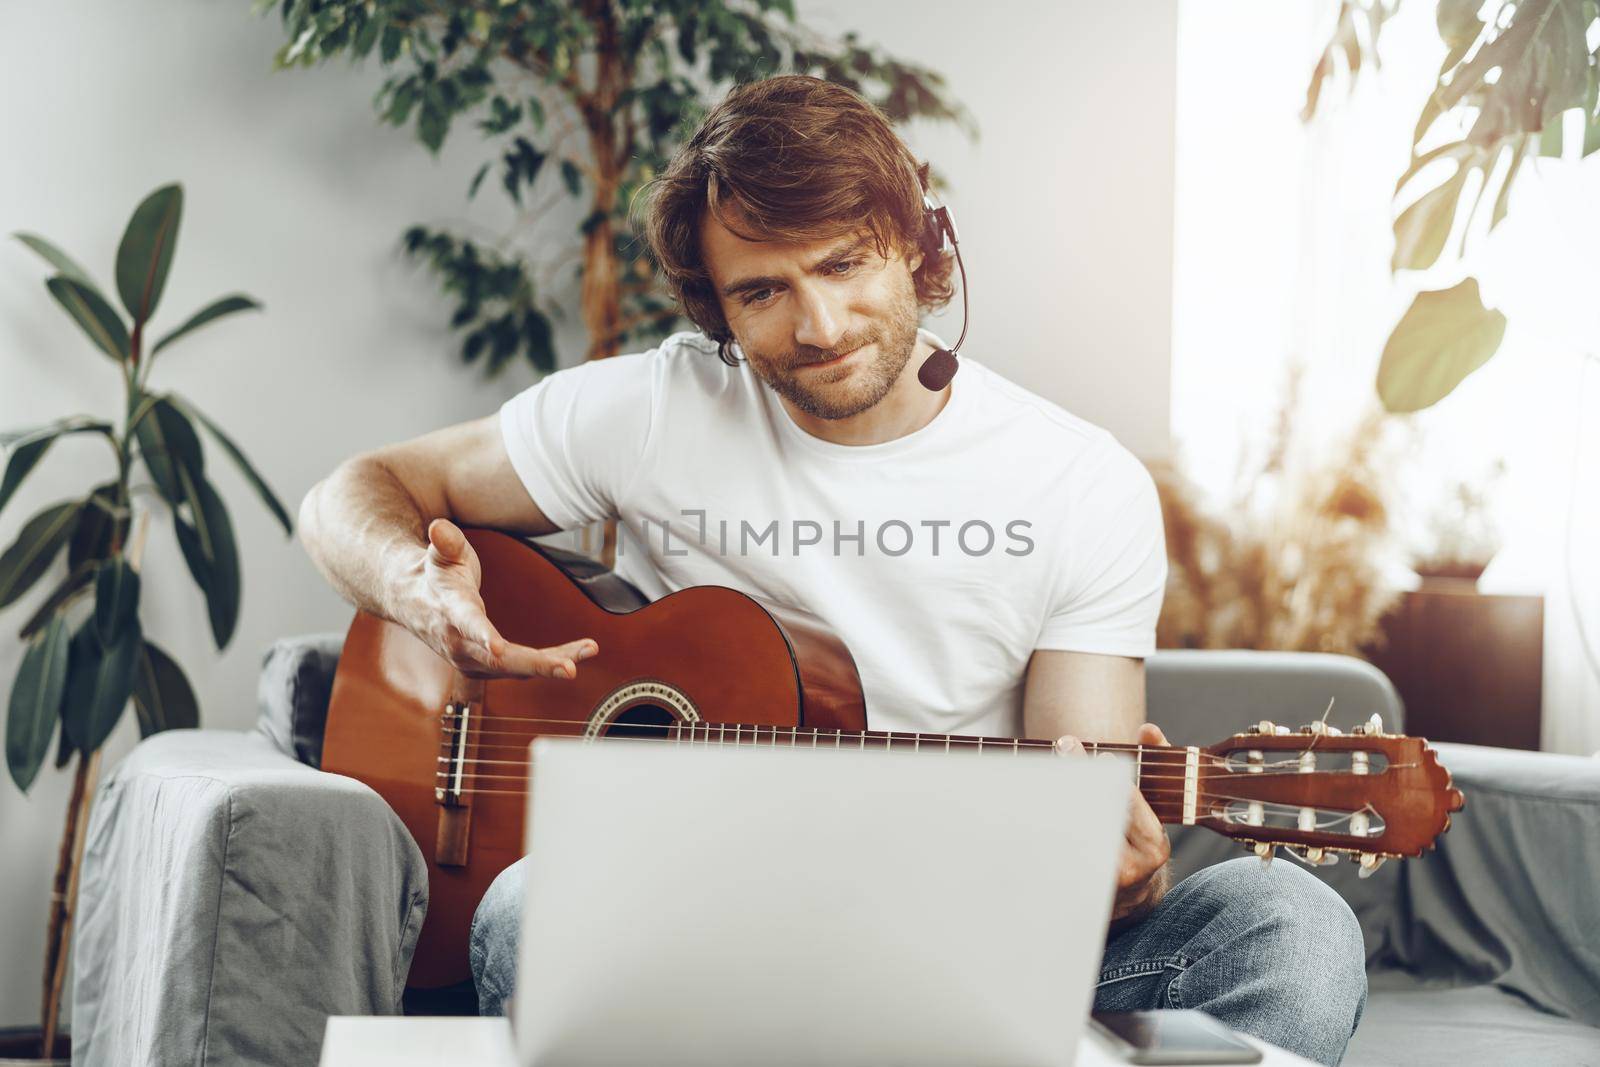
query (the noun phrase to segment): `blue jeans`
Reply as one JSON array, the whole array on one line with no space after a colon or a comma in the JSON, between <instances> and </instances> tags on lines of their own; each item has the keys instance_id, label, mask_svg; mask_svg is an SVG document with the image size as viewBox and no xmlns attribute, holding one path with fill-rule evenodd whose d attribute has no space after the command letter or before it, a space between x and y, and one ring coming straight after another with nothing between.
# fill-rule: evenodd
<instances>
[{"instance_id":1,"label":"blue jeans","mask_svg":"<svg viewBox=\"0 0 1600 1067\"><path fill-rule=\"evenodd\" d=\"M1109 938L1093 1005L1098 1012L1191 1007L1206 1012L1232 1027L1320 1063L1337 1065L1361 1015L1367 997L1363 942L1357 921L1341 896L1285 856L1264 869L1257 859L1247 857L1205 868L1176 885L1145 920ZM493 883L476 911L471 934L470 959L483 1015L501 1015L514 986L524 861L511 866Z\"/></svg>"}]
</instances>

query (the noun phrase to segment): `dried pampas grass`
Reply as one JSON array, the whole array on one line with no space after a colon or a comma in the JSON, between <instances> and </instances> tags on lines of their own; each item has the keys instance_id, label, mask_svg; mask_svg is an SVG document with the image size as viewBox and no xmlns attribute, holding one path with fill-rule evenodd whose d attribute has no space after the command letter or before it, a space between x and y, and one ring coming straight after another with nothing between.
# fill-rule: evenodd
<instances>
[{"instance_id":1,"label":"dried pampas grass","mask_svg":"<svg viewBox=\"0 0 1600 1067\"><path fill-rule=\"evenodd\" d=\"M1284 649L1354 654L1382 643L1378 620L1397 602L1401 591L1389 576L1404 557L1391 506L1392 476L1403 442L1403 429L1394 417L1372 410L1335 448L1314 452L1294 439L1299 376L1291 373L1287 395L1260 461L1238 474L1232 499L1212 507L1175 465L1152 466L1163 507L1170 575L1157 633L1158 647Z\"/></svg>"}]
</instances>

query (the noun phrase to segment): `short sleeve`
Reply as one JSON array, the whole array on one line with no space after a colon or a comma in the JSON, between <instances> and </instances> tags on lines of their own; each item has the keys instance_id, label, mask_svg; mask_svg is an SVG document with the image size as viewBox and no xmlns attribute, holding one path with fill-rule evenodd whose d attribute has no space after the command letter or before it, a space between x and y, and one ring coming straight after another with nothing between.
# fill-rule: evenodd
<instances>
[{"instance_id":1,"label":"short sleeve","mask_svg":"<svg viewBox=\"0 0 1600 1067\"><path fill-rule=\"evenodd\" d=\"M1161 511L1154 481L1147 469L1127 450L1109 438L1103 452L1083 460L1083 468L1074 474L1064 527L1065 540L1048 613L1035 648L1145 658L1155 651L1155 634L1168 572Z\"/></svg>"},{"instance_id":2,"label":"short sleeve","mask_svg":"<svg viewBox=\"0 0 1600 1067\"><path fill-rule=\"evenodd\" d=\"M588 362L553 373L506 402L500 410L501 435L512 465L536 506L558 527L568 529L617 515L625 491L643 461L653 423L658 359L655 350Z\"/></svg>"}]
</instances>

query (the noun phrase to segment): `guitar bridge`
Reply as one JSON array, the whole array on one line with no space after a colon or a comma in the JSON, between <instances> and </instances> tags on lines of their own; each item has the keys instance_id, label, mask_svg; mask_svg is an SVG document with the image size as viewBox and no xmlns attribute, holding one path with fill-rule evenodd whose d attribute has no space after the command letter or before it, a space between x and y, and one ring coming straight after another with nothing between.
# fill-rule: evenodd
<instances>
[{"instance_id":1,"label":"guitar bridge","mask_svg":"<svg viewBox=\"0 0 1600 1067\"><path fill-rule=\"evenodd\" d=\"M469 849L471 806L470 808L467 768L471 758L474 721L473 706L470 702L450 702L445 708L440 723L446 744L440 745L446 754L440 757L437 773L435 796L439 808L434 859L441 866L466 866Z\"/></svg>"},{"instance_id":2,"label":"guitar bridge","mask_svg":"<svg viewBox=\"0 0 1600 1067\"><path fill-rule=\"evenodd\" d=\"M436 802L451 806L459 806L462 800L472 720L470 704L449 703L444 710L442 724L448 746L447 754L438 771L438 783L435 790Z\"/></svg>"}]
</instances>

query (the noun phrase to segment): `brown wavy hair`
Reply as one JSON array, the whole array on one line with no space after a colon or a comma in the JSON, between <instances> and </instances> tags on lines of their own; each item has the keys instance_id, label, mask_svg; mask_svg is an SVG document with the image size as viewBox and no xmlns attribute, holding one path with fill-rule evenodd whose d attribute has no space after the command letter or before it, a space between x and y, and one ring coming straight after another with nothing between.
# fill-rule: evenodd
<instances>
[{"instance_id":1,"label":"brown wavy hair","mask_svg":"<svg viewBox=\"0 0 1600 1067\"><path fill-rule=\"evenodd\" d=\"M905 254L918 249L929 171L896 135L885 115L853 90L811 76L785 75L737 86L706 117L697 131L642 193L647 209L641 227L653 256L686 316L720 347L726 362L732 335L702 256L699 231L706 211L739 237L757 241L812 241L870 229L879 254L887 257L891 242ZM918 305L925 312L941 308L953 297L951 258L927 256L913 275Z\"/></svg>"}]
</instances>

